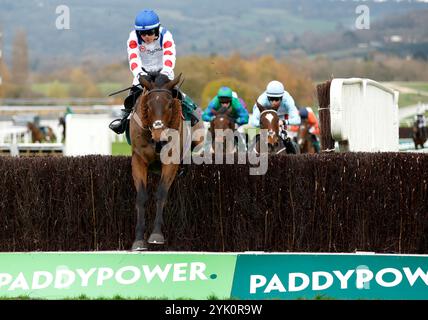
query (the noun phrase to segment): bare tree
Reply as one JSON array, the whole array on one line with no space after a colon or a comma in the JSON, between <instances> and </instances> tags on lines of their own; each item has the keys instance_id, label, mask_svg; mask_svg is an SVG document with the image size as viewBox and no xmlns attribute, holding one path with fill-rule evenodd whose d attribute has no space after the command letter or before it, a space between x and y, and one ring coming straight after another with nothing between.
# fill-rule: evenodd
<instances>
[{"instance_id":1,"label":"bare tree","mask_svg":"<svg viewBox=\"0 0 428 320\"><path fill-rule=\"evenodd\" d=\"M19 86L23 86L27 83L29 70L27 37L25 30L19 29L16 33L13 43L12 54L12 71L11 69L12 77L12 83Z\"/></svg>"}]
</instances>

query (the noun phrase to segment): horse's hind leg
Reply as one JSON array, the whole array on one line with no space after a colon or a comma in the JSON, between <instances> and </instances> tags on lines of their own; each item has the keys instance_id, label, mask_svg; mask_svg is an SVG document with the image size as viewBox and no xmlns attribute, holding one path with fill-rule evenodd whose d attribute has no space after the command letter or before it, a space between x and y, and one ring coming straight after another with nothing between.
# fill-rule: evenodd
<instances>
[{"instance_id":1,"label":"horse's hind leg","mask_svg":"<svg viewBox=\"0 0 428 320\"><path fill-rule=\"evenodd\" d=\"M153 231L149 238L148 242L151 244L164 244L165 240L162 232L163 220L163 211L166 201L170 187L175 178L178 169L178 165L174 164L162 164L162 173L158 188L156 194L156 204L157 208Z\"/></svg>"},{"instance_id":2,"label":"horse's hind leg","mask_svg":"<svg viewBox=\"0 0 428 320\"><path fill-rule=\"evenodd\" d=\"M145 227L145 211L144 209L145 203L148 197L147 192L147 165L136 155L132 155L132 173L134 181L135 186L137 191L136 202L137 218L137 222L135 232L135 238L134 242L132 246L132 250L140 251L143 250L147 250L147 244L144 239Z\"/></svg>"}]
</instances>

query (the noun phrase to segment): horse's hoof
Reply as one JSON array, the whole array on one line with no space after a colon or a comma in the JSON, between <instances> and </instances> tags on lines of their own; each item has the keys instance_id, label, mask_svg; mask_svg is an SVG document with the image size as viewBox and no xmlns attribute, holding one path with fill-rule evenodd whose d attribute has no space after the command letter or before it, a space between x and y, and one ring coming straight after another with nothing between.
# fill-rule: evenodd
<instances>
[{"instance_id":1,"label":"horse's hoof","mask_svg":"<svg viewBox=\"0 0 428 320\"><path fill-rule=\"evenodd\" d=\"M149 248L147 248L147 244L145 240L137 240L136 242L135 240L132 246L132 251L145 251Z\"/></svg>"},{"instance_id":2,"label":"horse's hoof","mask_svg":"<svg viewBox=\"0 0 428 320\"><path fill-rule=\"evenodd\" d=\"M148 243L153 244L157 244L161 245L165 243L165 240L162 234L154 233L152 233L149 238Z\"/></svg>"}]
</instances>

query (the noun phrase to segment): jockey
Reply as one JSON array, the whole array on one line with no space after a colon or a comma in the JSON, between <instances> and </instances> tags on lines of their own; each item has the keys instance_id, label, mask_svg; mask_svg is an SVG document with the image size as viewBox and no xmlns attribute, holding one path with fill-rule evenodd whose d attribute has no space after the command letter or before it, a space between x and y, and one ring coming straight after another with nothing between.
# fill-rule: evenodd
<instances>
[{"instance_id":1,"label":"jockey","mask_svg":"<svg viewBox=\"0 0 428 320\"><path fill-rule=\"evenodd\" d=\"M280 82L275 80L268 83L265 91L258 97L257 102L265 108L277 110L280 121L279 122L282 133L283 135L288 125L300 125L301 120L293 98L284 88L284 85ZM256 128L260 127L260 111L256 104L254 104L251 125ZM290 139L285 139L284 142L289 145L290 148L294 149Z\"/></svg>"},{"instance_id":2,"label":"jockey","mask_svg":"<svg viewBox=\"0 0 428 320\"><path fill-rule=\"evenodd\" d=\"M143 10L136 16L135 23L135 30L131 31L127 43L129 66L134 77L133 82L134 87L130 90L130 95L125 99L122 119L116 119L109 126L115 133L120 134L126 130L127 121L128 117L132 110L136 100L142 92L140 85L140 77L144 77L147 81L154 81L156 76L163 77L173 81L174 77L174 70L176 58L176 53L175 44L171 32L159 24L161 23L158 16L153 10ZM195 103L184 93L177 90L182 101L183 111L186 120L191 120L193 124L200 120L194 112L197 107Z\"/></svg>"},{"instance_id":3,"label":"jockey","mask_svg":"<svg viewBox=\"0 0 428 320\"><path fill-rule=\"evenodd\" d=\"M248 123L249 117L248 111L244 107L240 101L236 93L232 91L229 87L223 87L219 88L217 95L211 101L206 109L202 115L203 121L210 122L215 118L213 111L218 111L224 108L228 109L231 108L231 112L230 115L234 120L237 125L240 126Z\"/></svg>"},{"instance_id":4,"label":"jockey","mask_svg":"<svg viewBox=\"0 0 428 320\"><path fill-rule=\"evenodd\" d=\"M310 127L309 132L310 134L311 132L313 146L318 154L320 151L320 144L317 137L318 136L320 135L319 123L317 118L315 114L312 109L313 108L307 107L300 107L299 112L302 122L307 121Z\"/></svg>"},{"instance_id":5,"label":"jockey","mask_svg":"<svg viewBox=\"0 0 428 320\"><path fill-rule=\"evenodd\" d=\"M280 121L280 126L295 125L300 125L301 120L293 98L291 96L284 88L282 83L276 80L269 82L265 91L258 97L257 102L265 108L268 109L273 109L277 110ZM251 125L255 127L260 127L260 112L256 104L254 104L253 109L253 114L252 118ZM286 120L285 118L286 114L288 116Z\"/></svg>"}]
</instances>

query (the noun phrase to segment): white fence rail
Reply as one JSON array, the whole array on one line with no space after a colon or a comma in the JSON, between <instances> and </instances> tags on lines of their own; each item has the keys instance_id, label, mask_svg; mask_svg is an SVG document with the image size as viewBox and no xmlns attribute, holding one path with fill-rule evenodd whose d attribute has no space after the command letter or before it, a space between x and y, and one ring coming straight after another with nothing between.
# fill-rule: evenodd
<instances>
[{"instance_id":1,"label":"white fence rail","mask_svg":"<svg viewBox=\"0 0 428 320\"><path fill-rule=\"evenodd\" d=\"M384 86L379 83L369 79L351 78L349 79L334 79L331 84L330 95L331 132L333 139L339 143L340 151L368 152L387 151L399 151L399 132L398 109L398 92Z\"/></svg>"},{"instance_id":2,"label":"white fence rail","mask_svg":"<svg viewBox=\"0 0 428 320\"><path fill-rule=\"evenodd\" d=\"M79 156L95 154L104 155L111 155L112 151L112 138L111 131L108 126L112 119L110 114L70 114L66 116L66 130L65 153L66 156Z\"/></svg>"}]
</instances>

